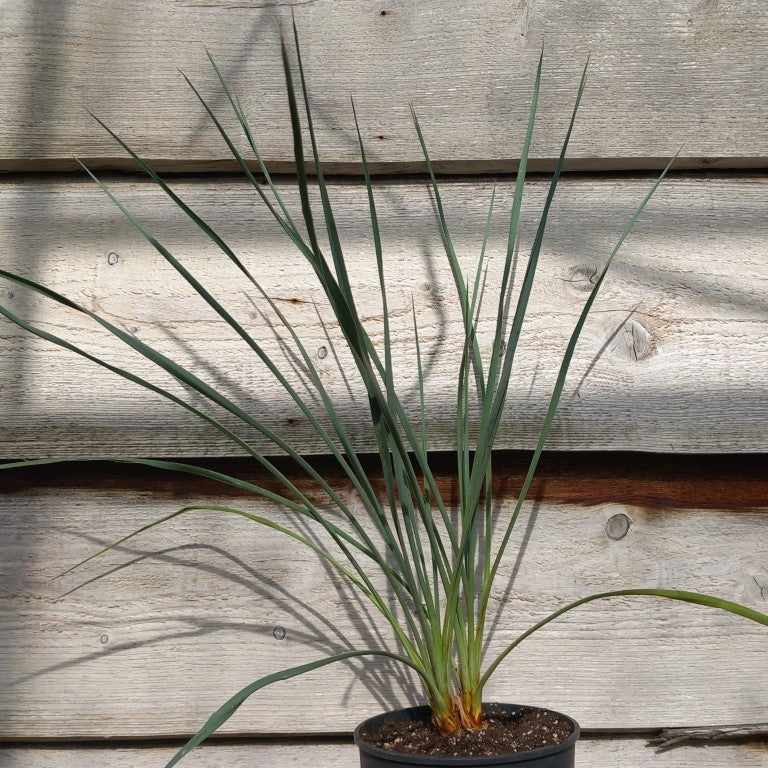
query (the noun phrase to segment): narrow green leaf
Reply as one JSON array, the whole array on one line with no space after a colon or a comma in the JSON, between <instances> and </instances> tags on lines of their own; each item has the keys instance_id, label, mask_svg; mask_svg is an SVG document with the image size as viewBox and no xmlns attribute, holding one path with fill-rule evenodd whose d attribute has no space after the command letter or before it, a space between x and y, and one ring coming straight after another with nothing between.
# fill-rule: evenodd
<instances>
[{"instance_id":1,"label":"narrow green leaf","mask_svg":"<svg viewBox=\"0 0 768 768\"><path fill-rule=\"evenodd\" d=\"M364 594L369 598L373 595L356 577L335 558L324 549L300 534L278 523L258 515L234 508L220 505L208 504L195 504L186 506L166 515L156 519L123 536L63 571L53 578L60 578L78 569L87 563L118 547L143 533L180 516L195 511L206 511L219 512L241 517L283 534L297 541L317 554L341 573Z\"/></svg>"},{"instance_id":2,"label":"narrow green leaf","mask_svg":"<svg viewBox=\"0 0 768 768\"><path fill-rule=\"evenodd\" d=\"M28 279L0 269L0 277L31 289L35 292L89 317L127 345L171 375L176 379L224 409L258 431L295 461L323 490L341 510L348 510L347 506L341 498L318 472L296 451L274 432L205 382L185 368L147 344L84 307L40 284Z\"/></svg>"},{"instance_id":3,"label":"narrow green leaf","mask_svg":"<svg viewBox=\"0 0 768 768\"><path fill-rule=\"evenodd\" d=\"M661 173L634 213L605 264L587 299L572 333L563 356L554 388L533 455L514 509L507 526L492 567L489 581L484 590L481 600L481 611L484 615L490 593L490 583L495 577L516 522L528 493L547 439L549 435L563 390L572 358L584 325L609 269L614 259L642 212L676 160L676 154Z\"/></svg>"},{"instance_id":4,"label":"narrow green leaf","mask_svg":"<svg viewBox=\"0 0 768 768\"><path fill-rule=\"evenodd\" d=\"M502 344L504 336L506 307L508 294L512 287L510 283L512 267L515 257L527 171L527 166L536 118L543 63L543 46L537 66L526 131L518 168L508 231L507 248L498 300L496 326L487 382L489 392L493 393L496 389L502 356ZM481 419L481 430L490 417L491 399L483 407Z\"/></svg>"},{"instance_id":5,"label":"narrow green leaf","mask_svg":"<svg viewBox=\"0 0 768 768\"><path fill-rule=\"evenodd\" d=\"M210 52L206 48L206 53L217 77L244 132L262 173L281 210L286 223L298 234L298 230L278 190L275 185L257 146L248 120L242 105L232 91L218 64Z\"/></svg>"},{"instance_id":6,"label":"narrow green leaf","mask_svg":"<svg viewBox=\"0 0 768 768\"><path fill-rule=\"evenodd\" d=\"M550 210L563 168L566 153L585 86L587 73L588 61L584 68L570 121L548 192L530 254L503 357L503 364L496 385L496 390L488 399L481 415L476 455L469 492L469 504L477 505L485 481L486 468L501 421L503 409L507 394L511 372L532 288ZM490 365L496 364L496 345ZM507 265L510 258L508 249Z\"/></svg>"},{"instance_id":7,"label":"narrow green leaf","mask_svg":"<svg viewBox=\"0 0 768 768\"><path fill-rule=\"evenodd\" d=\"M352 468L336 449L333 440L326 440L326 444L345 473L352 481L372 516L380 518L381 514L378 508L378 501L367 476L361 465L312 361L291 325L273 301L234 252L215 230L171 190L165 182L125 142L97 117L93 116L99 123L161 188L170 198L223 252L268 302L292 337L309 370L312 382L321 397L326 412L329 416L347 457L351 460ZM376 551L374 544L352 516L351 520L371 551ZM232 97L224 80L216 64L210 56L212 63L231 101ZM314 426L314 420L308 416L310 423ZM278 199L277 191L273 190ZM278 381L281 376L278 371ZM277 370L275 365L273 373Z\"/></svg>"},{"instance_id":8,"label":"narrow green leaf","mask_svg":"<svg viewBox=\"0 0 768 768\"><path fill-rule=\"evenodd\" d=\"M206 722L196 734L186 743L166 765L166 768L171 768L193 749L201 743L225 723L249 697L261 689L269 685L311 672L327 665L353 658L365 656L379 656L395 660L415 670L423 678L424 670L419 668L406 658L397 654L378 650L360 650L346 652L298 666L290 668L265 676L243 688L220 707Z\"/></svg>"},{"instance_id":9,"label":"narrow green leaf","mask_svg":"<svg viewBox=\"0 0 768 768\"><path fill-rule=\"evenodd\" d=\"M549 623L565 613L587 603L597 600L615 597L630 596L646 596L657 597L715 608L768 626L768 615L740 604L713 596L694 592L678 590L650 588L646 589L628 589L603 592L590 595L573 602L555 611L534 625L523 633L500 653L486 671L481 680L481 687L485 684L508 654L528 637Z\"/></svg>"},{"instance_id":10,"label":"narrow green leaf","mask_svg":"<svg viewBox=\"0 0 768 768\"><path fill-rule=\"evenodd\" d=\"M82 566L147 531L182 515L195 511L209 511L235 515L276 531L293 539L316 554L342 575L364 595L386 619L411 660L418 659L418 654L381 595L362 572L358 570L364 578L360 580L347 568L322 547L293 530L266 518L234 508L210 504L196 504L184 507L149 523L120 538L77 563L53 578L60 578L78 569Z\"/></svg>"},{"instance_id":11,"label":"narrow green leaf","mask_svg":"<svg viewBox=\"0 0 768 768\"><path fill-rule=\"evenodd\" d=\"M204 467L179 462L156 459L127 456L106 457L97 455L82 454L65 457L57 457L17 461L0 463L0 471L5 470L43 466L63 463L96 462L122 463L147 466L163 470L195 475L234 487L240 490L269 499L298 512L302 510L302 506L289 500L285 500L273 493L256 485L227 474Z\"/></svg>"},{"instance_id":12,"label":"narrow green leaf","mask_svg":"<svg viewBox=\"0 0 768 768\"><path fill-rule=\"evenodd\" d=\"M301 121L299 115L298 104L296 100L292 74L285 40L281 38L281 52L288 99L297 177L302 211L312 251L316 258L320 256L320 252L311 205L309 200L306 165L304 155ZM327 271L327 264L324 269Z\"/></svg>"}]
</instances>

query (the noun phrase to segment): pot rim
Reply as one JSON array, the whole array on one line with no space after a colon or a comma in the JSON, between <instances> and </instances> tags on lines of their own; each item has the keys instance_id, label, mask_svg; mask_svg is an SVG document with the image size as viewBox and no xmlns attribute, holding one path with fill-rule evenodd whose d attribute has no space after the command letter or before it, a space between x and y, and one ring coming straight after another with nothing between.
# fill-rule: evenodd
<instances>
[{"instance_id":1,"label":"pot rim","mask_svg":"<svg viewBox=\"0 0 768 768\"><path fill-rule=\"evenodd\" d=\"M470 759L472 766L490 766L509 763L530 761L573 749L580 735L580 726L575 719L556 710L542 707L498 702L483 702L484 707L494 705L508 711L515 711L524 708L551 712L567 720L572 725L572 733L560 743L525 751L478 757L466 757L430 755L416 755L383 749L367 742L362 736L362 732L377 721L395 715L402 715L405 720L424 719L418 715L428 712L429 708L425 705L403 708L382 713L365 720L356 727L353 733L354 742L361 751L382 759L414 765L435 765L437 759L440 765L453 766L467 766Z\"/></svg>"}]
</instances>

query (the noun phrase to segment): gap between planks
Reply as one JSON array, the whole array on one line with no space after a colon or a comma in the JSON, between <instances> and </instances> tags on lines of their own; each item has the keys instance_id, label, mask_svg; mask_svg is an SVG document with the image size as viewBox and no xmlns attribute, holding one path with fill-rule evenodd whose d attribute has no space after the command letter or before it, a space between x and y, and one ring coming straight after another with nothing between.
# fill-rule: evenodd
<instances>
[{"instance_id":1,"label":"gap between planks","mask_svg":"<svg viewBox=\"0 0 768 768\"><path fill-rule=\"evenodd\" d=\"M636 768L721 768L726 765L742 768L766 768L768 764L768 745L764 742L747 742L700 746L686 746L660 753L651 748L644 737L617 734L605 737L591 735L583 736L576 748L576 763L579 768L616 768L621 765ZM303 740L259 741L212 740L199 747L184 760L192 768L212 768L227 764L230 768L250 768L257 762L275 768L304 765L320 768L352 768L358 764L357 749L348 739ZM99 768L108 764L112 768L146 768L163 765L182 743L124 742L106 745L102 743L54 743L47 745L17 744L0 746L0 763L6 768Z\"/></svg>"},{"instance_id":2,"label":"gap between planks","mask_svg":"<svg viewBox=\"0 0 768 768\"><path fill-rule=\"evenodd\" d=\"M669 162L672 156L639 156L635 157L585 158L566 158L563 168L564 173L607 174L662 171ZM160 173L177 173L207 175L216 174L242 174L240 163L226 156L215 157L181 158L147 157L143 158L152 169ZM706 171L737 172L755 172L768 170L768 156L760 154L753 156L727 157L678 156L673 167L675 171L699 172ZM435 160L432 164L437 175L478 176L516 173L519 167L519 159L513 158L490 160ZM81 165L71 157L21 159L0 157L0 173L68 173L81 171ZM428 171L423 161L389 161L369 163L370 175L392 178L414 175L426 176ZM89 169L102 171L129 172L137 170L135 162L129 158L118 156L79 157ZM362 163L351 161L343 162L329 161L321 163L324 176L353 176L363 178ZM557 164L557 158L535 157L529 159L527 166L528 173L553 173ZM271 175L294 175L296 171L295 163L288 161L272 161L264 163ZM258 162L246 160L251 172L261 173ZM311 176L315 173L315 163L307 162L307 171Z\"/></svg>"},{"instance_id":3,"label":"gap between planks","mask_svg":"<svg viewBox=\"0 0 768 768\"><path fill-rule=\"evenodd\" d=\"M619 452L590 452L544 451L528 495L530 499L557 504L598 504L606 501L650 509L676 510L680 509L753 510L764 506L768 497L768 476L765 472L766 458L765 454L728 454L692 455ZM233 488L192 476L179 483L173 474L139 466L103 462L82 464L88 470L73 475L71 465L61 464L0 473L0 495L23 492L33 489L76 488L86 490L107 489L119 493L146 492L156 496L198 494L224 499L248 495ZM493 498L515 498L527 470L530 453L522 451L497 451ZM231 474L267 488L279 489L276 481L249 458L239 457L197 459L184 457L184 462ZM435 479L447 503L456 503L454 482L453 453L430 454ZM352 489L334 460L327 456L308 456L308 460L335 488ZM289 460L277 458L273 462L307 493L312 493L308 482ZM361 461L375 484L380 481L381 473L376 455L361 455Z\"/></svg>"}]
</instances>

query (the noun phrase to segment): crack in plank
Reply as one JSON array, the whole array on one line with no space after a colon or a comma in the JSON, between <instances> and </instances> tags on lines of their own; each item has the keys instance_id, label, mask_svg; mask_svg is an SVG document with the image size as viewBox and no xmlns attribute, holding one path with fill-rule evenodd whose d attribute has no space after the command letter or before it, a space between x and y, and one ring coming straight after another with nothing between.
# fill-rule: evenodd
<instances>
[{"instance_id":1,"label":"crack in plank","mask_svg":"<svg viewBox=\"0 0 768 768\"><path fill-rule=\"evenodd\" d=\"M656 752L661 752L684 743L708 741L728 741L768 737L768 723L753 723L749 724L721 726L667 728L663 730L655 737L648 740L648 744L656 747Z\"/></svg>"}]
</instances>

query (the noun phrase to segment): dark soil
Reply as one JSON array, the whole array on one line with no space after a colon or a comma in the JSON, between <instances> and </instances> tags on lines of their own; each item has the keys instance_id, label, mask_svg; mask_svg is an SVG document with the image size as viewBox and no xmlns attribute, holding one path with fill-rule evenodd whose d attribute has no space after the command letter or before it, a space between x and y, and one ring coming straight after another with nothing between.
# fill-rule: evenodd
<instances>
[{"instance_id":1,"label":"dark soil","mask_svg":"<svg viewBox=\"0 0 768 768\"><path fill-rule=\"evenodd\" d=\"M522 708L515 712L506 712L490 704L484 711L485 730L463 733L456 737L442 734L429 722L388 720L379 725L375 731L362 733L363 738L369 743L385 750L414 755L449 757L470 757L493 756L530 750L561 743L571 735L572 729L569 721L551 711L533 708Z\"/></svg>"}]
</instances>

